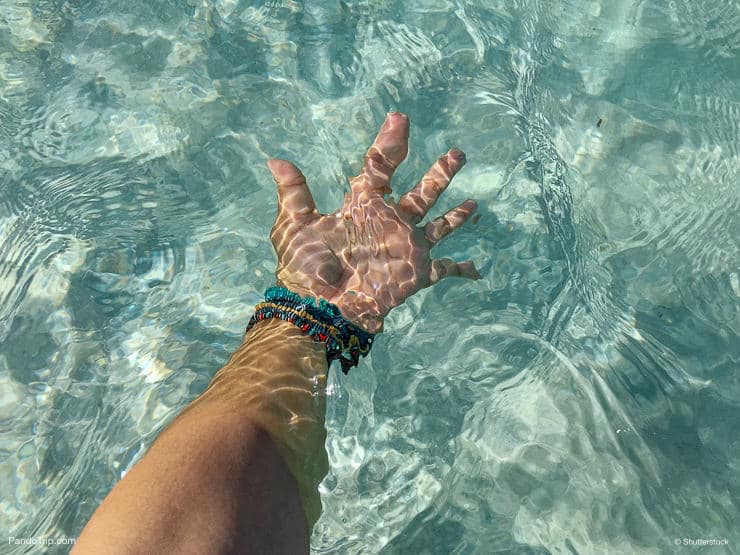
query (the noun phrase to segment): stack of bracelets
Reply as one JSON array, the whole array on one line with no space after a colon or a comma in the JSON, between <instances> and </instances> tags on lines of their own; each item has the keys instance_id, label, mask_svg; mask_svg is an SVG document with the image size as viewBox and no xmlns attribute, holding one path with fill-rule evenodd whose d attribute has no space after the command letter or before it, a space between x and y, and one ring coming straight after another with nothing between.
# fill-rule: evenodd
<instances>
[{"instance_id":1,"label":"stack of bracelets","mask_svg":"<svg viewBox=\"0 0 740 555\"><path fill-rule=\"evenodd\" d=\"M265 292L265 301L256 305L255 311L246 328L247 333L258 321L270 318L277 318L294 324L315 341L324 343L327 350L327 362L329 366L336 358L340 361L343 371L346 375L353 366L357 366L360 356L367 356L373 343L374 336L349 322L342 315L337 306L322 299L317 300L311 297L303 298L285 287L269 287Z\"/></svg>"}]
</instances>

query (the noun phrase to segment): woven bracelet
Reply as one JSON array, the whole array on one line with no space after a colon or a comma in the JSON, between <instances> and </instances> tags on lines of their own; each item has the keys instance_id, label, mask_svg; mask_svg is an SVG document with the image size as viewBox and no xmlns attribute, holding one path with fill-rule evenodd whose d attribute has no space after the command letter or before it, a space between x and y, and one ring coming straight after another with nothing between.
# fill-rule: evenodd
<instances>
[{"instance_id":1,"label":"woven bracelet","mask_svg":"<svg viewBox=\"0 0 740 555\"><path fill-rule=\"evenodd\" d=\"M265 290L265 301L256 305L255 311L246 328L247 333L258 321L270 318L277 318L294 324L315 341L325 344L327 351L327 364L331 366L332 361L338 359L345 374L354 366L358 364L360 356L367 356L374 340L374 335L364 331L344 318L337 306L325 300L308 297L304 298L286 288L274 286Z\"/></svg>"}]
</instances>

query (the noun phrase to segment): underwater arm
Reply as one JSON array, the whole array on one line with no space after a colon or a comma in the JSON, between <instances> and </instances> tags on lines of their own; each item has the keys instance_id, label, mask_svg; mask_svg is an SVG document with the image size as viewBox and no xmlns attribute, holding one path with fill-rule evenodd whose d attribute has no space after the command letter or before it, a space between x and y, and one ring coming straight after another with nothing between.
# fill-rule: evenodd
<instances>
[{"instance_id":1,"label":"underwater arm","mask_svg":"<svg viewBox=\"0 0 740 555\"><path fill-rule=\"evenodd\" d=\"M97 510L79 538L73 553L308 553L309 530L321 512L317 486L327 471L323 398L314 394L322 386L326 371L325 349L291 324L275 319L257 323L225 366L217 373L208 389L166 428L139 463L119 482Z\"/></svg>"},{"instance_id":2,"label":"underwater arm","mask_svg":"<svg viewBox=\"0 0 740 555\"><path fill-rule=\"evenodd\" d=\"M389 113L366 155L362 171L350 180L350 188L339 211L324 215L318 212L303 174L290 162L274 159L267 162L278 187L278 213L270 237L278 257L276 280L285 295L294 295L301 300L273 303L246 335L243 344L216 375L208 389L167 427L139 463L117 484L82 531L74 553L291 553L308 551L310 531L320 513L319 483L327 469L324 420L327 362L336 344L356 363L359 355L350 348L361 342L365 353L388 312L415 292L447 277L481 278L473 263L430 258L430 248L464 223L477 208L470 199L424 225L418 225L465 162L465 155L455 148L438 158L419 183L395 201L384 197L391 192L390 179L408 152L409 120L403 113ZM326 316L317 333L312 327L318 312ZM323 307L316 313L306 313L304 301Z\"/></svg>"}]
</instances>

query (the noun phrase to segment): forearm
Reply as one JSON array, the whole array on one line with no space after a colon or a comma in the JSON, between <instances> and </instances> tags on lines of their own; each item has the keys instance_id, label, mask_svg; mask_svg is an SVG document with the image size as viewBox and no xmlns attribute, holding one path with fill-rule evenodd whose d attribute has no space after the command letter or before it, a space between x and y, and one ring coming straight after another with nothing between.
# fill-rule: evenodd
<instances>
[{"instance_id":1,"label":"forearm","mask_svg":"<svg viewBox=\"0 0 740 555\"><path fill-rule=\"evenodd\" d=\"M311 526L319 516L320 504L317 489L328 468L325 446L325 412L326 404L325 391L327 368L325 347L302 333L296 326L278 319L270 319L258 323L249 333L240 347L216 375L208 389L187 410L199 411L204 410L239 414L267 432L298 482Z\"/></svg>"},{"instance_id":2,"label":"forearm","mask_svg":"<svg viewBox=\"0 0 740 555\"><path fill-rule=\"evenodd\" d=\"M150 552L195 553L239 552L262 545L267 552L307 551L310 528L321 513L317 487L327 468L324 440L324 398L314 393L322 391L326 372L325 351L293 325L277 320L268 320L253 328L226 365L218 372L208 389L169 425L144 457L111 492L82 532L75 553L146 553Z\"/></svg>"}]
</instances>

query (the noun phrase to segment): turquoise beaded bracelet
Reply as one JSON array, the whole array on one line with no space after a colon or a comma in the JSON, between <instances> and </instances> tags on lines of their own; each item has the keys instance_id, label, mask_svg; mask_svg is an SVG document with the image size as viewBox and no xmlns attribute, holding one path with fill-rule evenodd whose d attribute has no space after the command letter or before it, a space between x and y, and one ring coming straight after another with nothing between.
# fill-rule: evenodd
<instances>
[{"instance_id":1,"label":"turquoise beaded bracelet","mask_svg":"<svg viewBox=\"0 0 740 555\"><path fill-rule=\"evenodd\" d=\"M255 311L246 328L246 333L259 321L270 318L277 318L294 324L315 341L324 343L327 350L327 362L330 367L333 360L339 360L344 374L348 373L350 368L357 366L360 356L366 356L369 352L375 336L367 332L345 319L337 306L323 299L305 298L283 287L274 286L265 290L265 301L256 305Z\"/></svg>"}]
</instances>

